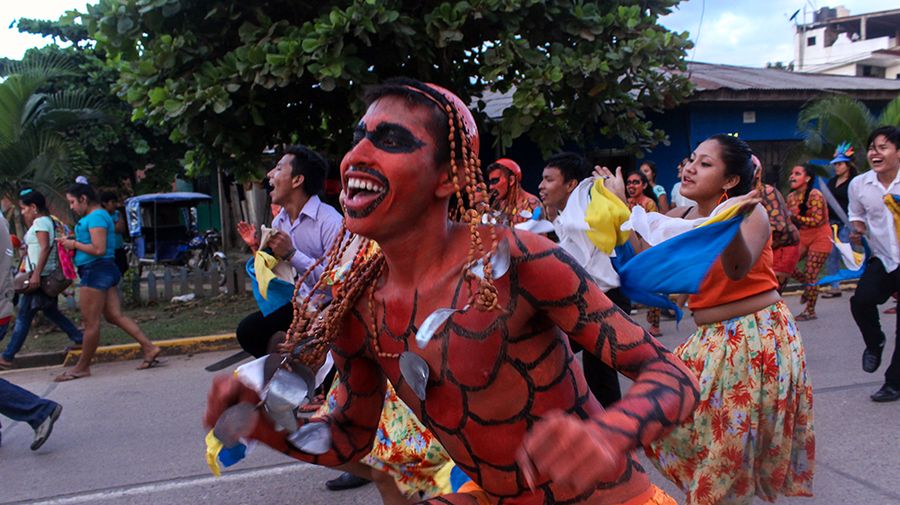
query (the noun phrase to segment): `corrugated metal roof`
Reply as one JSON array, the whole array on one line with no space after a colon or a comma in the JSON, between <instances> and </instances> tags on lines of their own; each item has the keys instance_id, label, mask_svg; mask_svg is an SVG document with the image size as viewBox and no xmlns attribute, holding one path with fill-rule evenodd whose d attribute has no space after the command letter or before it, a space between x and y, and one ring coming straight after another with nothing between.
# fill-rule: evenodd
<instances>
[{"instance_id":1,"label":"corrugated metal roof","mask_svg":"<svg viewBox=\"0 0 900 505\"><path fill-rule=\"evenodd\" d=\"M764 100L773 101L804 101L826 93L842 93L861 99L890 100L900 92L900 79L896 80L877 78L794 72L771 68L758 68L696 62L688 64L690 79L695 87L695 92L688 100L693 102L716 101ZM485 112L488 117L496 119L502 116L503 111L511 105L513 90L503 94L490 91L485 92L482 98L486 105Z\"/></svg>"},{"instance_id":2,"label":"corrugated metal roof","mask_svg":"<svg viewBox=\"0 0 900 505\"><path fill-rule=\"evenodd\" d=\"M690 63L687 68L697 92L725 89L738 91L743 90L778 91L782 90L855 91L869 90L874 91L900 90L900 80L895 80L867 77L842 76L826 74L792 72L771 68L757 68L705 63Z\"/></svg>"}]
</instances>

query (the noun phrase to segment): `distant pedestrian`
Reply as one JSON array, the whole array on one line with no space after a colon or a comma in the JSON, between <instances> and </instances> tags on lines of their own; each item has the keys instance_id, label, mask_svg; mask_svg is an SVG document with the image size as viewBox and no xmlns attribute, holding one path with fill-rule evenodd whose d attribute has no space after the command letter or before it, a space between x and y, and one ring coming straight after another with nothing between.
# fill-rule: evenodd
<instances>
[{"instance_id":1,"label":"distant pedestrian","mask_svg":"<svg viewBox=\"0 0 900 505\"><path fill-rule=\"evenodd\" d=\"M120 203L117 193L110 191L103 191L100 196L101 207L109 213L113 221L115 232L110 236L113 246L115 263L121 274L124 274L129 268L126 249L125 250L124 235L127 231L126 221L120 211Z\"/></svg>"},{"instance_id":2,"label":"distant pedestrian","mask_svg":"<svg viewBox=\"0 0 900 505\"><path fill-rule=\"evenodd\" d=\"M55 378L58 383L89 376L91 362L99 343L101 314L110 323L122 329L138 342L142 347L144 358L138 369L149 369L161 363L158 359L161 349L150 341L133 320L124 315L121 310L121 301L116 287L122 277L114 262L113 245L109 238L115 231L112 218L100 205L94 189L86 181L73 184L67 190L66 197L72 210L81 217L75 228L75 238L58 238L60 244L68 250L75 250L74 264L78 268L80 308L85 328L83 348L78 363L73 367Z\"/></svg>"},{"instance_id":3,"label":"distant pedestrian","mask_svg":"<svg viewBox=\"0 0 900 505\"><path fill-rule=\"evenodd\" d=\"M867 142L867 157L872 170L853 179L849 187L849 217L852 229L851 239L858 244L863 235L867 238L873 257L869 258L864 272L850 301L852 314L862 334L866 347L861 359L864 372L873 373L879 368L886 339L880 324L878 305L886 302L900 287L900 247L897 230L900 217L888 207L889 201L895 208L894 199L900 197L900 127L884 126L873 131ZM900 400L900 323L896 328L894 352L882 388L871 396L872 401L887 402ZM896 307L896 299L891 303Z\"/></svg>"},{"instance_id":4,"label":"distant pedestrian","mask_svg":"<svg viewBox=\"0 0 900 505\"><path fill-rule=\"evenodd\" d=\"M643 169L642 164L642 171L635 171L628 174L625 181L627 198L627 204L631 210L637 206L641 207L647 212L659 212L659 208L654 198L655 194L651 188L651 184ZM649 307L647 314L647 319L649 327L648 332L655 337L661 336L662 332L660 327L661 313L661 309L656 307Z\"/></svg>"},{"instance_id":5,"label":"distant pedestrian","mask_svg":"<svg viewBox=\"0 0 900 505\"><path fill-rule=\"evenodd\" d=\"M0 360L0 369L12 367L14 358L24 343L34 318L38 311L42 311L46 317L67 334L70 340L76 345L81 346L83 337L82 332L58 308L57 296L48 296L41 288L41 279L49 275L59 268L55 241L56 227L47 207L45 198L43 194L31 188L26 188L20 191L19 205L21 214L29 228L24 237L26 247L23 264L26 272L31 273L29 287L19 298L18 311L10 341ZM0 234L8 235L4 220ZM9 267L0 266L4 273Z\"/></svg>"},{"instance_id":6,"label":"distant pedestrian","mask_svg":"<svg viewBox=\"0 0 900 505\"><path fill-rule=\"evenodd\" d=\"M648 181L649 188L653 193L653 198L660 212L663 213L667 212L670 208L665 188L657 183L656 180L657 173L656 164L652 161L646 160L641 163L639 171L644 174Z\"/></svg>"},{"instance_id":7,"label":"distant pedestrian","mask_svg":"<svg viewBox=\"0 0 900 505\"><path fill-rule=\"evenodd\" d=\"M852 145L846 142L839 145L831 162L835 171L835 176L828 180L827 187L837 204L836 208L829 202L829 216L832 229L837 228L837 236L843 242L848 242L851 229L844 223L848 213L849 197L849 183L859 173L852 159L854 153ZM835 247L825 263L825 275L832 275L837 273L842 267L841 253ZM830 285L831 290L821 295L825 298L841 297L840 283L836 281Z\"/></svg>"}]
</instances>

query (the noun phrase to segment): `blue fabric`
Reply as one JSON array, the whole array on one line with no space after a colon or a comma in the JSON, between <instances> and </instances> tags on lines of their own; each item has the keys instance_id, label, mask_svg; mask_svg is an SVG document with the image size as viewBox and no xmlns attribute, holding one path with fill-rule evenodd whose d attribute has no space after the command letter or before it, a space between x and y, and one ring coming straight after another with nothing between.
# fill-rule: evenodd
<instances>
[{"instance_id":1,"label":"blue fabric","mask_svg":"<svg viewBox=\"0 0 900 505\"><path fill-rule=\"evenodd\" d=\"M450 477L451 491L455 493L458 492L461 487L468 482L472 480L469 476L462 471L458 466L454 466L451 470Z\"/></svg>"},{"instance_id":2,"label":"blue fabric","mask_svg":"<svg viewBox=\"0 0 900 505\"><path fill-rule=\"evenodd\" d=\"M869 259L873 257L871 250L865 238L862 238L862 242L865 256L859 269L854 270L846 269L841 270L835 274L824 277L818 281L815 285L823 285L835 283L845 280L858 279L862 277Z\"/></svg>"},{"instance_id":3,"label":"blue fabric","mask_svg":"<svg viewBox=\"0 0 900 505\"><path fill-rule=\"evenodd\" d=\"M102 258L114 258L114 245L112 237L115 233L114 224L112 219L107 211L103 209L96 209L80 219L75 228L75 240L86 245L91 243L90 229L99 228L105 228L107 233L106 248L105 254L101 256L97 256L89 254L80 250L76 250L74 260L75 266L81 266L93 262Z\"/></svg>"},{"instance_id":4,"label":"blue fabric","mask_svg":"<svg viewBox=\"0 0 900 505\"><path fill-rule=\"evenodd\" d=\"M714 262L718 260L722 252L731 242L738 231L743 220L743 216L737 216L728 220L696 228L661 243L629 258L626 248L621 255L617 249L616 264L621 283L621 290L631 301L650 306L674 310L679 322L682 315L677 306L667 298L668 294L690 294L697 293L702 282L707 275Z\"/></svg>"},{"instance_id":5,"label":"blue fabric","mask_svg":"<svg viewBox=\"0 0 900 505\"><path fill-rule=\"evenodd\" d=\"M70 339L76 344L81 344L83 336L81 331L60 311L55 299L50 301L41 307L35 308L32 302L35 298L47 296L40 293L25 293L20 296L18 304L18 310L11 338L3 354L3 358L8 361L12 361L21 348L25 341L33 320L38 311L42 311L46 317L67 334ZM4 336L0 334L0 341Z\"/></svg>"},{"instance_id":6,"label":"blue fabric","mask_svg":"<svg viewBox=\"0 0 900 505\"><path fill-rule=\"evenodd\" d=\"M121 234L115 231L115 225L121 218L121 213L117 210L110 214L114 224L113 231L112 235L107 239L112 241L113 250L117 249L122 248L124 244L124 240Z\"/></svg>"},{"instance_id":7,"label":"blue fabric","mask_svg":"<svg viewBox=\"0 0 900 505\"><path fill-rule=\"evenodd\" d=\"M77 267L81 287L87 287L102 290L106 290L116 286L121 278L121 274L113 259L103 258L87 264Z\"/></svg>"},{"instance_id":8,"label":"blue fabric","mask_svg":"<svg viewBox=\"0 0 900 505\"><path fill-rule=\"evenodd\" d=\"M293 285L281 279L277 278L270 281L267 292L267 299L262 297L256 278L254 263L254 259L250 258L246 265L246 271L252 282L253 293L259 308L263 316L267 316L291 301L294 291Z\"/></svg>"},{"instance_id":9,"label":"blue fabric","mask_svg":"<svg viewBox=\"0 0 900 505\"><path fill-rule=\"evenodd\" d=\"M224 469L240 462L245 456L247 447L244 443L240 443L230 448L222 448L218 455L218 459Z\"/></svg>"},{"instance_id":10,"label":"blue fabric","mask_svg":"<svg viewBox=\"0 0 900 505\"><path fill-rule=\"evenodd\" d=\"M52 401L43 399L24 389L0 377L0 414L17 421L26 422L35 430L52 412L57 404Z\"/></svg>"}]
</instances>

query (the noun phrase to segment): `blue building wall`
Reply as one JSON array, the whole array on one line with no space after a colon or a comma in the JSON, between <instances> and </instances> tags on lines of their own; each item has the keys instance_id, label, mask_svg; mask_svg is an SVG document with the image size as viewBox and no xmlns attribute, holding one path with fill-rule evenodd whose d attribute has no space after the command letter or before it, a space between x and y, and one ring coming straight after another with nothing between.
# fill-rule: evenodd
<instances>
[{"instance_id":1,"label":"blue building wall","mask_svg":"<svg viewBox=\"0 0 900 505\"><path fill-rule=\"evenodd\" d=\"M684 157L688 156L697 145L710 136L719 133L737 133L740 138L749 142L776 141L802 141L797 126L798 114L806 102L768 102L762 100L751 102L692 102L661 114L648 114L655 127L663 129L669 135L669 145L660 145L645 154L644 159L655 161L657 168L657 183L663 185L668 192L677 180L677 165ZM536 193L545 162L539 150L528 138L519 138L503 156L513 159L522 167L525 190ZM482 134L482 161L485 166L498 157L494 153L491 136ZM621 149L621 142L599 140L594 147L598 149ZM879 114L885 103L865 103L875 115ZM744 123L744 111L755 111L755 123ZM636 168L642 160L632 157L629 163L622 165L626 170Z\"/></svg>"}]
</instances>

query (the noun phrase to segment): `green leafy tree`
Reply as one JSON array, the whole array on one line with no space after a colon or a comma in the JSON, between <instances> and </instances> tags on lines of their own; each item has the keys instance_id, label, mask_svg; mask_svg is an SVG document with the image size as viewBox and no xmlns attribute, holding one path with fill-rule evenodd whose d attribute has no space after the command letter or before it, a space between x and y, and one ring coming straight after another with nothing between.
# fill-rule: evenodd
<instances>
[{"instance_id":1,"label":"green leafy tree","mask_svg":"<svg viewBox=\"0 0 900 505\"><path fill-rule=\"evenodd\" d=\"M42 57L6 67L5 79L0 84L0 192L5 196L13 196L17 188L24 184L35 185L53 193L64 178L73 172L88 166L87 159L81 146L65 134L68 130L87 123L103 119L102 103L89 93L74 91L58 91L48 92L44 89L52 80L73 74L75 67L63 58Z\"/></svg>"},{"instance_id":2,"label":"green leafy tree","mask_svg":"<svg viewBox=\"0 0 900 505\"><path fill-rule=\"evenodd\" d=\"M132 107L117 97L113 89L119 78L118 69L106 63L106 54L91 47L85 27L66 21L49 21L21 19L16 22L20 31L51 36L74 45L64 48L54 45L29 50L21 62L0 62L0 66L6 65L31 65L35 62L51 60L63 63L68 71L47 79L41 86L41 90L48 93L89 97L103 106L104 121L83 122L74 127L63 129L58 133L70 143L79 147L82 162L77 168L80 173L87 175L100 186L124 188L123 181L128 181L128 186L137 193L166 189L182 169L181 161L184 156L184 147L169 140L167 130L149 125L144 121L131 121ZM139 171L142 175L139 181L136 175Z\"/></svg>"},{"instance_id":3,"label":"green leafy tree","mask_svg":"<svg viewBox=\"0 0 900 505\"><path fill-rule=\"evenodd\" d=\"M360 106L358 97L363 87L400 74L444 85L483 111L487 92L512 93L512 101L499 120L481 124L493 134L499 148L509 147L514 139L526 134L547 152L571 140L589 146L600 136L617 139L636 152L667 140L664 132L653 127L644 114L678 104L690 91L683 60L690 43L686 33L672 33L656 22L680 0L630 0L608 1L538 0L412 1L386 0L298 1L99 0L81 16L81 22L120 73L118 94L134 107L133 119L169 128L172 141L190 143L185 166L194 173L216 162L242 177L252 173L264 148L286 142L302 141L338 157L347 147Z\"/></svg>"},{"instance_id":4,"label":"green leafy tree","mask_svg":"<svg viewBox=\"0 0 900 505\"><path fill-rule=\"evenodd\" d=\"M831 159L835 149L841 142L850 142L855 151L853 158L855 165L863 171L868 169L866 154L866 141L872 130L881 125L889 125L900 126L900 95L892 100L883 110L879 116L875 116L866 105L855 99L842 95L833 95L810 102L801 111L798 117L798 127L804 139L804 155L826 159Z\"/></svg>"}]
</instances>

